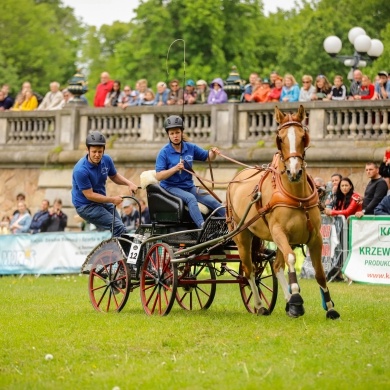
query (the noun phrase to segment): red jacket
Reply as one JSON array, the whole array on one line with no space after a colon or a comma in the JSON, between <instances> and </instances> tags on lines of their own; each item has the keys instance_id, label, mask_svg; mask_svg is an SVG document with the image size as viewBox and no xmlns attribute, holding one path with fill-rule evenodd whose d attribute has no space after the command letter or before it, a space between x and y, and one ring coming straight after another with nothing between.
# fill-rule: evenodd
<instances>
[{"instance_id":1,"label":"red jacket","mask_svg":"<svg viewBox=\"0 0 390 390\"><path fill-rule=\"evenodd\" d=\"M367 85L369 86L362 86L360 90L366 94L361 95L361 99L363 100L367 100L372 98L374 94L375 90L375 86L372 84Z\"/></svg>"},{"instance_id":2,"label":"red jacket","mask_svg":"<svg viewBox=\"0 0 390 390\"><path fill-rule=\"evenodd\" d=\"M97 85L94 100L94 107L104 107L104 103L107 95L107 93L111 92L111 91L113 87L114 81L111 80L106 83L101 83Z\"/></svg>"},{"instance_id":3,"label":"red jacket","mask_svg":"<svg viewBox=\"0 0 390 390\"><path fill-rule=\"evenodd\" d=\"M271 88L271 90L269 94L268 95L268 101L274 102L278 102L280 99L281 94L282 90L282 88L278 89L275 87L273 88Z\"/></svg>"},{"instance_id":4,"label":"red jacket","mask_svg":"<svg viewBox=\"0 0 390 390\"><path fill-rule=\"evenodd\" d=\"M354 215L357 211L361 211L362 209L362 199L359 194L355 193L353 193L349 206L346 208L344 208L344 203L342 204L338 203L340 204L337 205L338 209L334 209L330 212L332 216L342 215L346 218L347 218L352 215Z\"/></svg>"}]
</instances>

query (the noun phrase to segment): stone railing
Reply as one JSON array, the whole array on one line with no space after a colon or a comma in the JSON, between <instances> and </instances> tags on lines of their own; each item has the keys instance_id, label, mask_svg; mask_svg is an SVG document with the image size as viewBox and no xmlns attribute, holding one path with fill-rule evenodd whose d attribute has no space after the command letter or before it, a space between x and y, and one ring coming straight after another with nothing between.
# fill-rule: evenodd
<instances>
[{"instance_id":1,"label":"stone railing","mask_svg":"<svg viewBox=\"0 0 390 390\"><path fill-rule=\"evenodd\" d=\"M185 131L192 141L204 146L215 145L225 149L274 148L277 125L274 118L275 103L261 104L247 104L197 105L181 107L132 107L125 110L117 108L107 108L103 109L72 107L57 111L7 112L0 112L0 163L15 163L19 161L41 163L49 160L64 163L74 161L74 155L85 149L84 141L88 132L92 130L102 131L107 137L109 149L122 161L154 160L157 151L166 140L163 124L166 117L172 114L184 115ZM327 151L330 157L337 148L345 148L353 150L356 146L368 149L385 147L390 137L390 125L389 120L390 100L385 101L315 102L304 104L308 117L305 123L309 128L312 145ZM288 112L295 112L300 103L279 103L279 109ZM362 159L367 159L368 155L363 153ZM54 158L55 154L62 157Z\"/></svg>"}]
</instances>

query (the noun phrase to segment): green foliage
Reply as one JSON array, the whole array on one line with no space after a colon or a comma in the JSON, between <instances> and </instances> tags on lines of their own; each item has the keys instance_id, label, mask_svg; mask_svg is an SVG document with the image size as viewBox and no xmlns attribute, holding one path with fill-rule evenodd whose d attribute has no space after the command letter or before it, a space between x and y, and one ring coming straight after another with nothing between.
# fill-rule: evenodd
<instances>
[{"instance_id":1,"label":"green foliage","mask_svg":"<svg viewBox=\"0 0 390 390\"><path fill-rule=\"evenodd\" d=\"M6 60L6 66L0 74L0 83L12 83L13 94L19 90L23 81L28 80L32 83L33 89L44 94L49 88L49 83L54 80L64 83L75 71L76 56L78 47L77 40L82 31L70 8L60 8L61 3L56 1L43 1L21 0L16 3L12 0L1 0L0 24L2 27L0 37L0 46L2 55Z\"/></svg>"},{"instance_id":2,"label":"green foliage","mask_svg":"<svg viewBox=\"0 0 390 390\"><path fill-rule=\"evenodd\" d=\"M216 77L227 78L232 65L236 65L242 78L247 80L250 73L254 71L265 77L274 69L282 75L292 73L299 83L303 74L326 74L331 81L336 74L344 75L345 80L349 69L326 54L323 48L323 41L329 35L337 35L342 39L343 48L340 54L351 55L354 50L347 37L348 31L356 25L363 27L371 38L381 39L385 47L383 55L363 71L373 78L379 69L389 70L390 54L390 2L383 0L367 0L363 2L352 0L302 0L290 11L279 10L267 16L263 13L263 0L142 0L136 10L134 19L130 23L115 22L111 25L104 25L100 28L82 25L76 18L72 8L63 6L61 0L19 0L16 8L14 0L3 0L0 15L2 30L0 37L0 83L10 83L15 94L23 81L29 80L37 91L43 94L47 91L50 81L56 80L63 84L75 73L76 63L88 77L89 85L88 98L92 98L101 72L108 71L113 79L117 79L134 87L137 79L146 78L153 89L158 81L168 81L174 78L181 80L185 77L196 80L201 78L209 81ZM185 66L184 61L184 44L185 40Z\"/></svg>"},{"instance_id":3,"label":"green foliage","mask_svg":"<svg viewBox=\"0 0 390 390\"><path fill-rule=\"evenodd\" d=\"M349 29L356 25L362 26L372 38L381 38L385 45L385 52L381 59L363 71L373 77L380 67L386 67L389 56L387 26L390 20L388 3L382 0L369 0L363 3L357 3L352 0L304 0L292 11L281 10L266 17L263 13L263 4L261 0L199 0L195 2L191 0L148 0L142 2L136 10L136 15L132 23L127 24L128 29L127 34L123 34L121 41L113 40L113 44L100 50L93 65L91 73L97 82L99 73L107 67L114 78L125 80L133 85L138 78L148 78L150 87L160 80L168 81L174 78L183 79L184 39L186 47L186 78L210 80L215 77L226 79L232 65L236 65L243 79L248 79L249 73L256 71L265 78L272 70L276 70L281 74L292 73L299 82L303 74L310 74L314 77L318 74L326 74L331 81L336 74L342 74L346 80L349 69L339 62L329 57L323 48L323 41L329 35L338 35L343 41L343 49L341 54L353 54L353 48L347 37ZM107 37L115 33L109 30L115 26L105 26L97 33ZM171 46L168 64L166 60L168 49L176 39L180 40ZM104 61L98 61L104 54ZM376 18L382 23L375 23ZM106 42L106 37L99 42Z\"/></svg>"},{"instance_id":4,"label":"green foliage","mask_svg":"<svg viewBox=\"0 0 390 390\"><path fill-rule=\"evenodd\" d=\"M95 312L88 300L87 277L74 275L63 276L19 277L5 276L0 279L0 294L2 298L2 314L0 318L0 340L2 351L0 358L0 388L8 389L112 389L116 386L122 389L220 389L222 385L229 389L289 389L293 386L304 389L349 389L352 383L355 390L388 389L388 370L390 366L388 313L389 301L388 286L383 286L334 283L330 285L331 296L341 314L341 320L335 321L326 320L324 311L321 306L319 289L315 280L301 280L300 284L306 312L302 318L292 319L285 315L282 292L271 317L257 317L246 312L240 297L238 285L218 285L216 297L209 310L188 312L180 309L176 302L168 317L147 317L143 311L137 289L132 292L125 308L121 313L107 315ZM46 353L53 355L53 360L45 360Z\"/></svg>"}]
</instances>

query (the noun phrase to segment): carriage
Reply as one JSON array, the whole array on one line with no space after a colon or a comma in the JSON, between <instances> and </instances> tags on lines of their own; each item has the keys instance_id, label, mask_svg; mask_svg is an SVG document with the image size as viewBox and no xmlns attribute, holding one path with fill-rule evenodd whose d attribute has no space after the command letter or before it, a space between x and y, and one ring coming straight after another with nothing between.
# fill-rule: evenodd
<instances>
[{"instance_id":1,"label":"carriage","mask_svg":"<svg viewBox=\"0 0 390 390\"><path fill-rule=\"evenodd\" d=\"M237 283L245 308L251 313L255 312L252 293L247 280L244 276L237 247L232 238L239 227L235 231L229 232L224 217L214 216L215 212L208 214L202 229L197 229L181 199L172 195L157 184L151 184L146 187L150 215L152 220L152 224L141 224L135 232L105 240L92 250L83 266L82 271L89 274L89 282L88 286L91 303L95 310L105 312L122 311L130 295L135 293L135 289L139 287L141 301L144 311L149 315L167 315L176 301L184 310L201 310L210 308L215 296L217 284L228 283ZM253 240L253 258L256 275L256 283L259 293L268 308L271 313L277 300L277 280L272 266L274 261L275 251L260 244L260 240ZM255 198L248 206L248 210L256 200ZM130 197L140 206L136 198Z\"/></svg>"},{"instance_id":2,"label":"carriage","mask_svg":"<svg viewBox=\"0 0 390 390\"><path fill-rule=\"evenodd\" d=\"M89 294L93 307L99 311L119 311L123 309L131 292L139 286L142 306L148 315L168 315L175 301L185 310L208 309L214 300L217 283L237 283L246 310L257 315L269 315L275 307L279 282L283 291L288 316L296 318L302 316L305 312L296 273L294 247L305 245L309 248L317 282L320 288L321 300L327 318L336 319L340 317L331 298L321 258L322 247L321 222L318 193L313 180L306 170L305 152L310 142L309 132L302 123L306 117L304 107L300 106L297 113L285 115L275 106L275 118L279 126L276 132L276 142L278 150L270 164L264 168L250 167L239 172L229 184L226 193L226 219L210 213L201 229L196 228L184 206L182 201L161 188L158 183L151 182L146 188L152 224L140 226L135 234L129 234L104 241L91 252L81 270L89 273ZM264 242L273 242L278 247L276 251L266 248ZM288 282L283 272L287 266L288 272Z\"/></svg>"}]
</instances>

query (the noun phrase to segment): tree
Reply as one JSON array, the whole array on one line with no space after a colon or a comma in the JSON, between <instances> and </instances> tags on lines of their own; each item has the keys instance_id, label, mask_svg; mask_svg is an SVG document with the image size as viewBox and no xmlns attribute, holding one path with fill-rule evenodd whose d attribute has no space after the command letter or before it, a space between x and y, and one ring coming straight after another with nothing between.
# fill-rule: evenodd
<instances>
[{"instance_id":1,"label":"tree","mask_svg":"<svg viewBox=\"0 0 390 390\"><path fill-rule=\"evenodd\" d=\"M0 37L0 45L3 56L9 60L7 68L9 71L3 69L2 76L0 82L7 83L17 77L19 85L11 85L14 93L20 89L20 84L26 80L30 81L34 89L41 93L45 93L49 87L49 83L54 80L64 83L75 72L78 46L78 35L82 30L75 18L70 8L62 10L58 8L60 3L53 2L26 0L18 0L18 8L13 0L2 0L2 10L0 14L0 23L2 30Z\"/></svg>"},{"instance_id":2,"label":"tree","mask_svg":"<svg viewBox=\"0 0 390 390\"><path fill-rule=\"evenodd\" d=\"M99 28L89 27L83 38L83 54L80 61L88 75L93 95L93 87L99 80L100 73L105 70L114 78L134 86L137 79L147 78L152 89L158 81L168 81L174 78L184 79L184 56L186 78L211 80L215 77L226 78L232 65L236 65L242 77L246 79L253 70L265 78L272 70L277 70L280 74L291 73L299 80L303 74L310 74L314 77L319 74L325 74L331 81L336 74L341 74L346 78L349 68L329 57L323 48L323 40L330 35L338 35L343 41L342 54L353 54L353 48L347 39L349 29L360 24L372 38L381 38L386 47L383 56L364 70L372 77L379 68L387 68L390 55L389 29L390 17L390 2L383 0L366 0L360 3L353 0L303 0L291 11L280 10L264 17L262 0L143 0L135 11L135 18L129 23L116 22ZM51 7L58 20L62 7L58 8L59 0L21 0L21 2ZM72 41L76 31L70 27L64 29L66 38ZM75 55L76 51L67 49Z\"/></svg>"}]
</instances>

